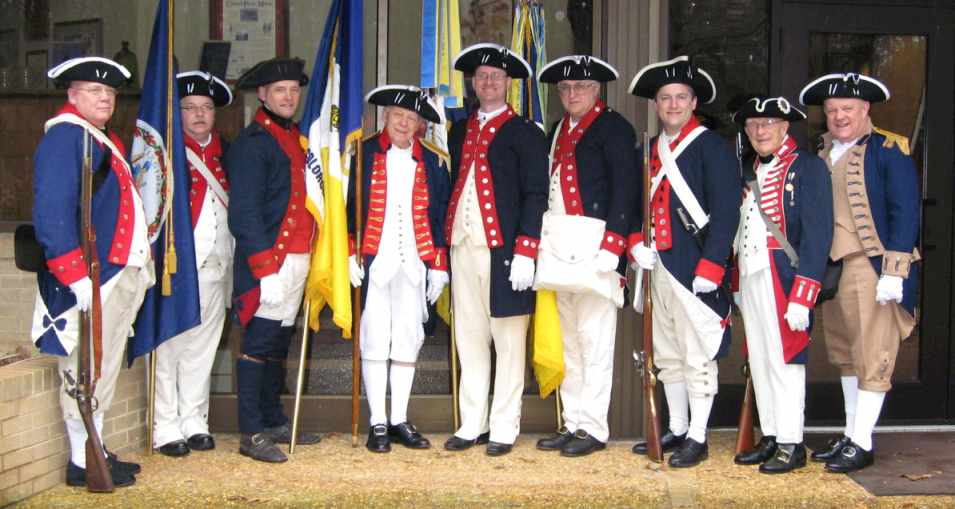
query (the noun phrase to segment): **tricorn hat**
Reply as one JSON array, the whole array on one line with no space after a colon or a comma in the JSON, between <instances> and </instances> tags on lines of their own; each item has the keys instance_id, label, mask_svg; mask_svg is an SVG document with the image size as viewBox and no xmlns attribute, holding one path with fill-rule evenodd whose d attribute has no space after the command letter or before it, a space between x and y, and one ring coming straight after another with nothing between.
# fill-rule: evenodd
<instances>
[{"instance_id":1,"label":"tricorn hat","mask_svg":"<svg viewBox=\"0 0 955 509\"><path fill-rule=\"evenodd\" d=\"M542 68L538 74L539 81L546 83L557 83L564 80L590 80L600 82L607 82L616 80L620 74L610 64L596 57L585 55L570 55L552 61Z\"/></svg>"},{"instance_id":2,"label":"tricorn hat","mask_svg":"<svg viewBox=\"0 0 955 509\"><path fill-rule=\"evenodd\" d=\"M663 86L674 83L680 83L691 87L696 95L702 103L707 104L713 102L716 97L716 88L711 76L701 68L695 66L688 56L684 55L673 59L648 65L641 69L632 80L629 90L631 94L649 99L655 99L657 91Z\"/></svg>"},{"instance_id":3,"label":"tricorn hat","mask_svg":"<svg viewBox=\"0 0 955 509\"><path fill-rule=\"evenodd\" d=\"M274 58L257 63L238 78L236 85L236 89L251 89L278 81L289 80L297 81L301 87L308 84L309 78L304 72L305 62L299 58Z\"/></svg>"},{"instance_id":4,"label":"tricorn hat","mask_svg":"<svg viewBox=\"0 0 955 509\"><path fill-rule=\"evenodd\" d=\"M871 77L855 73L835 73L822 76L811 82L802 89L799 99L802 105L822 105L827 98L854 98L864 100L873 103L887 101L890 97L890 93L887 87L879 81Z\"/></svg>"},{"instance_id":5,"label":"tricorn hat","mask_svg":"<svg viewBox=\"0 0 955 509\"><path fill-rule=\"evenodd\" d=\"M179 73L176 77L180 99L190 95L204 96L212 99L216 107L220 107L225 106L231 103L233 98L231 91L226 83L211 74L201 71L195 70Z\"/></svg>"},{"instance_id":6,"label":"tricorn hat","mask_svg":"<svg viewBox=\"0 0 955 509\"><path fill-rule=\"evenodd\" d=\"M468 74L473 74L479 66L485 65L502 69L506 72L509 77L520 79L528 78L532 73L531 67L523 58L501 45L492 43L479 43L464 49L457 55L453 63L453 68Z\"/></svg>"},{"instance_id":7,"label":"tricorn hat","mask_svg":"<svg viewBox=\"0 0 955 509\"><path fill-rule=\"evenodd\" d=\"M774 97L770 98L758 97L753 97L748 100L733 114L732 118L735 123L742 126L748 118L778 118L793 122L804 120L806 117L805 113L791 105L787 99L783 97Z\"/></svg>"},{"instance_id":8,"label":"tricorn hat","mask_svg":"<svg viewBox=\"0 0 955 509\"><path fill-rule=\"evenodd\" d=\"M386 85L374 89L367 94L365 100L371 104L382 106L397 106L417 113L426 120L433 122L440 122L440 115L428 98L427 94L417 86L397 85Z\"/></svg>"},{"instance_id":9,"label":"tricorn hat","mask_svg":"<svg viewBox=\"0 0 955 509\"><path fill-rule=\"evenodd\" d=\"M78 57L63 62L49 70L47 74L57 86L66 87L73 81L85 81L101 83L105 85L117 88L127 82L131 75L127 68L112 60L102 57Z\"/></svg>"}]
</instances>

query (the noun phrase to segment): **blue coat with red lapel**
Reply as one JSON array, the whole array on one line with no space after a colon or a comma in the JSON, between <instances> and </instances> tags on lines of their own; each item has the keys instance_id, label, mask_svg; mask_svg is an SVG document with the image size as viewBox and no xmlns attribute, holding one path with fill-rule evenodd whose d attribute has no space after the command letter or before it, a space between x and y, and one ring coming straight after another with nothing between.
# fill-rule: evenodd
<instances>
[{"instance_id":1,"label":"blue coat with red lapel","mask_svg":"<svg viewBox=\"0 0 955 509\"><path fill-rule=\"evenodd\" d=\"M547 147L543 131L532 122L520 116L515 116L502 124L488 147L487 157L493 180L494 208L499 219L502 245L490 248L491 258L490 308L492 317L518 316L533 313L535 302L535 292L529 289L521 292L514 292L508 278L510 273L510 260L514 257L518 236L533 240L536 254L536 243L540 236L542 218L547 205L549 174L547 166ZM449 133L448 142L451 160L451 180L453 187L462 176L461 167L469 118L453 123ZM449 220L454 211L449 209Z\"/></svg>"},{"instance_id":2,"label":"blue coat with red lapel","mask_svg":"<svg viewBox=\"0 0 955 509\"><path fill-rule=\"evenodd\" d=\"M444 228L450 190L449 171L436 153L416 139L414 139L413 158L424 166L428 199L427 226L432 244L430 254L425 254L422 259L431 269L448 271L448 256ZM372 186L371 182L376 162L384 164L379 159L385 158L391 145L390 137L383 131L362 142L362 198L363 238L368 239L369 206ZM352 178L349 182L347 209L348 229L350 237L354 243L355 223L355 215L354 211L356 179ZM362 258L366 274L375 258L375 254L364 254ZM369 277L365 277L362 282L362 309L364 307ZM423 252L429 253L427 248L419 249L419 255ZM384 220L384 211L377 215ZM364 251L366 240L361 244Z\"/></svg>"},{"instance_id":3,"label":"blue coat with red lapel","mask_svg":"<svg viewBox=\"0 0 955 509\"><path fill-rule=\"evenodd\" d=\"M728 353L731 336L729 322L731 297L724 287L729 282L727 272L733 242L738 224L741 198L737 159L728 143L712 130L705 130L677 157L676 162L688 186L709 218L705 240L702 247L682 224L676 209L685 207L674 192L661 184L661 190L652 198L655 217L668 217L667 225L656 224L656 239L660 263L686 288L692 292L692 280L699 275L721 284L717 291L697 295L699 299L721 317L727 320L722 342L716 359ZM642 207L638 198L629 245L643 241L642 224ZM656 169L661 165L656 149L657 137L650 139L651 151L651 166ZM692 116L677 139L682 139L700 123ZM668 233L662 237L660 232L665 229ZM658 213L661 208L666 216ZM665 237L671 239L667 244Z\"/></svg>"}]
</instances>

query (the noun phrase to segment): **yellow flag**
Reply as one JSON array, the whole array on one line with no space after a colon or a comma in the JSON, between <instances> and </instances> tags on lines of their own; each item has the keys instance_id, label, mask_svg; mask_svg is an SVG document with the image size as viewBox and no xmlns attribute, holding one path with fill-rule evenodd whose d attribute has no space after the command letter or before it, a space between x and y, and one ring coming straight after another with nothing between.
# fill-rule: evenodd
<instances>
[{"instance_id":1,"label":"yellow flag","mask_svg":"<svg viewBox=\"0 0 955 509\"><path fill-rule=\"evenodd\" d=\"M559 386L563 379L565 372L561 332L555 292L547 290L537 290L536 295L536 310L533 317L533 367L540 390L540 398L545 398Z\"/></svg>"}]
</instances>

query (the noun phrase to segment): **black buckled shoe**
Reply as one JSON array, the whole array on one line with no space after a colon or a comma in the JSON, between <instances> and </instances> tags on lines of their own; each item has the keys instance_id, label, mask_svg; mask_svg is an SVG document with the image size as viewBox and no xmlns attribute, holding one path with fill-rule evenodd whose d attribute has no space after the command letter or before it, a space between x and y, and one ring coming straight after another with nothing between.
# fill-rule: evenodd
<instances>
[{"instance_id":1,"label":"black buckled shoe","mask_svg":"<svg viewBox=\"0 0 955 509\"><path fill-rule=\"evenodd\" d=\"M815 462L827 462L837 456L843 448L851 442L850 438L844 435L837 439L832 439L827 443L826 448L815 451L810 454L810 459Z\"/></svg>"},{"instance_id":2,"label":"black buckled shoe","mask_svg":"<svg viewBox=\"0 0 955 509\"><path fill-rule=\"evenodd\" d=\"M479 435L476 439L470 440L459 437L455 435L450 436L444 444L444 449L451 451L460 451L468 449L475 445L487 444L489 441L489 432L486 432Z\"/></svg>"},{"instance_id":3,"label":"black buckled shoe","mask_svg":"<svg viewBox=\"0 0 955 509\"><path fill-rule=\"evenodd\" d=\"M274 427L269 427L265 428L264 433L270 435L271 439L274 443L289 444L291 440L291 432L289 424L288 423ZM308 432L299 431L296 443L299 445L311 445L319 443L321 440L320 434Z\"/></svg>"},{"instance_id":4,"label":"black buckled shoe","mask_svg":"<svg viewBox=\"0 0 955 509\"><path fill-rule=\"evenodd\" d=\"M761 473L770 474L786 473L805 466L807 457L806 448L801 442L797 444L777 444L776 451L772 458L760 465L759 470Z\"/></svg>"},{"instance_id":5,"label":"black buckled shoe","mask_svg":"<svg viewBox=\"0 0 955 509\"><path fill-rule=\"evenodd\" d=\"M562 426L553 436L537 440L536 448L540 450L544 450L548 451L553 450L560 450L575 437L566 427Z\"/></svg>"},{"instance_id":6,"label":"black buckled shoe","mask_svg":"<svg viewBox=\"0 0 955 509\"><path fill-rule=\"evenodd\" d=\"M66 482L67 486L82 487L87 487L86 476L86 470L77 466L70 460L67 467ZM114 487L124 487L129 486L135 483L135 479L134 475L126 471L111 467L110 466L109 471Z\"/></svg>"},{"instance_id":7,"label":"black buckled shoe","mask_svg":"<svg viewBox=\"0 0 955 509\"><path fill-rule=\"evenodd\" d=\"M118 456L104 448L106 452L108 461L111 468L118 469L133 475L141 473L141 466L136 463L119 460Z\"/></svg>"},{"instance_id":8,"label":"black buckled shoe","mask_svg":"<svg viewBox=\"0 0 955 509\"><path fill-rule=\"evenodd\" d=\"M763 463L772 458L776 452L777 444L774 436L763 436L753 450L743 452L734 456L734 463L741 465L754 465Z\"/></svg>"},{"instance_id":9,"label":"black buckled shoe","mask_svg":"<svg viewBox=\"0 0 955 509\"><path fill-rule=\"evenodd\" d=\"M578 429L573 435L573 439L561 448L561 456L570 457L575 457L588 455L595 451L606 449L606 444L598 440L582 429Z\"/></svg>"},{"instance_id":10,"label":"black buckled shoe","mask_svg":"<svg viewBox=\"0 0 955 509\"><path fill-rule=\"evenodd\" d=\"M486 448L486 454L489 456L502 456L512 451L513 444L499 443L500 442L489 441Z\"/></svg>"},{"instance_id":11,"label":"black buckled shoe","mask_svg":"<svg viewBox=\"0 0 955 509\"><path fill-rule=\"evenodd\" d=\"M406 447L414 449L427 449L431 447L430 441L418 432L413 424L407 422L403 422L395 425L389 426L388 431L390 438L400 443Z\"/></svg>"},{"instance_id":12,"label":"black buckled shoe","mask_svg":"<svg viewBox=\"0 0 955 509\"><path fill-rule=\"evenodd\" d=\"M848 473L866 468L874 463L874 447L872 451L866 451L851 440L840 452L836 457L828 461L825 465L826 470L833 473Z\"/></svg>"},{"instance_id":13,"label":"black buckled shoe","mask_svg":"<svg viewBox=\"0 0 955 509\"><path fill-rule=\"evenodd\" d=\"M708 458L708 443L700 443L691 438L686 438L680 448L675 451L668 461L669 466L676 468L686 468L695 466Z\"/></svg>"},{"instance_id":14,"label":"black buckled shoe","mask_svg":"<svg viewBox=\"0 0 955 509\"><path fill-rule=\"evenodd\" d=\"M274 463L281 463L288 460L287 456L277 447L271 436L266 431L254 434L243 434L240 440L239 452L243 455L259 461Z\"/></svg>"},{"instance_id":15,"label":"black buckled shoe","mask_svg":"<svg viewBox=\"0 0 955 509\"><path fill-rule=\"evenodd\" d=\"M679 435L674 435L671 431L667 431L661 439L662 450L664 453L672 451L680 447L686 439L686 433ZM637 442L633 447L632 452L636 454L644 455L648 454L647 442Z\"/></svg>"},{"instance_id":16,"label":"black buckled shoe","mask_svg":"<svg viewBox=\"0 0 955 509\"><path fill-rule=\"evenodd\" d=\"M379 453L386 453L391 451L388 428L385 424L377 424L370 427L366 447L369 451Z\"/></svg>"},{"instance_id":17,"label":"black buckled shoe","mask_svg":"<svg viewBox=\"0 0 955 509\"><path fill-rule=\"evenodd\" d=\"M191 436L187 439L187 444L191 450L198 450L203 451L215 449L215 442L213 436L209 434L199 433Z\"/></svg>"},{"instance_id":18,"label":"black buckled shoe","mask_svg":"<svg viewBox=\"0 0 955 509\"><path fill-rule=\"evenodd\" d=\"M185 440L180 439L165 444L159 447L158 450L161 454L171 457L181 457L189 454L190 450Z\"/></svg>"}]
</instances>

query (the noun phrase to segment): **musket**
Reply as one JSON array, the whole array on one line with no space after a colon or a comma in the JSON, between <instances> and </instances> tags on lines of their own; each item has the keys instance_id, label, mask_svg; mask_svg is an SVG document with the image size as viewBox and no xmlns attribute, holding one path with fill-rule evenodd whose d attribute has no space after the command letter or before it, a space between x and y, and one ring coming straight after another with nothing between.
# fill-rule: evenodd
<instances>
[{"instance_id":1,"label":"musket","mask_svg":"<svg viewBox=\"0 0 955 509\"><path fill-rule=\"evenodd\" d=\"M748 362L742 366L742 374L745 380L745 389L739 418L735 452L736 454L751 451L755 448L754 433L754 404L753 385Z\"/></svg>"},{"instance_id":2,"label":"musket","mask_svg":"<svg viewBox=\"0 0 955 509\"><path fill-rule=\"evenodd\" d=\"M361 368L360 361L360 328L362 309L362 301L361 284L353 289L353 298L352 302L353 310L352 337L353 354L352 373L352 414L351 419L352 447L358 447L358 432L360 409L359 405L360 399ZM363 225L362 220L363 160L363 147L360 139L356 142L356 152L354 174L350 177L355 179L354 212L355 218L355 255L359 264L362 264L361 246Z\"/></svg>"},{"instance_id":3,"label":"musket","mask_svg":"<svg viewBox=\"0 0 955 509\"><path fill-rule=\"evenodd\" d=\"M94 407L98 405L94 396L96 383L100 375L102 360L102 313L100 297L100 273L96 247L96 232L91 220L93 176L92 153L89 133L83 132L83 159L81 179L81 216L82 230L81 247L92 286L92 293L90 309L80 312L79 349L76 389L71 394L76 400L87 435L86 446L86 481L88 492L111 492L115 489L105 455L105 451L97 432L93 418Z\"/></svg>"},{"instance_id":4,"label":"musket","mask_svg":"<svg viewBox=\"0 0 955 509\"><path fill-rule=\"evenodd\" d=\"M750 369L747 361L741 369L745 382L744 396L743 396L738 424L738 428L735 453L739 454L753 450L755 446L754 435L754 401L753 384ZM743 179L743 153L742 134L738 131L736 139L736 151L740 178Z\"/></svg>"},{"instance_id":5,"label":"musket","mask_svg":"<svg viewBox=\"0 0 955 509\"><path fill-rule=\"evenodd\" d=\"M634 352L634 359L642 373L644 427L649 459L658 463L663 461L663 454L661 442L661 430L655 395L656 377L654 372L653 351L652 299L650 282L652 271L647 270L643 278L641 291L643 292L643 335L642 352L638 353ZM648 133L644 132L643 147L643 222L644 246L649 248L651 243L651 217L652 209L650 191L651 186L650 145Z\"/></svg>"}]
</instances>

